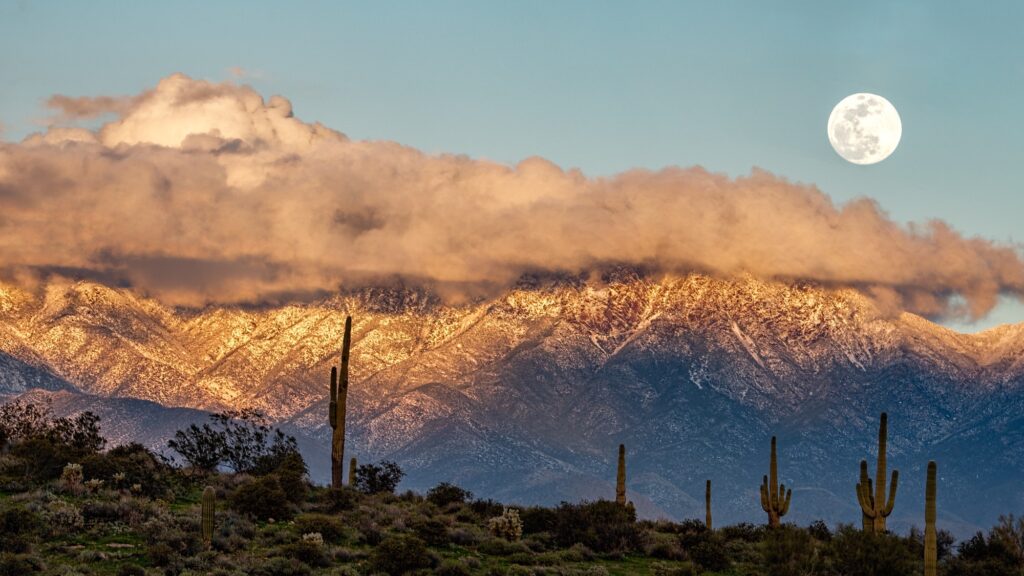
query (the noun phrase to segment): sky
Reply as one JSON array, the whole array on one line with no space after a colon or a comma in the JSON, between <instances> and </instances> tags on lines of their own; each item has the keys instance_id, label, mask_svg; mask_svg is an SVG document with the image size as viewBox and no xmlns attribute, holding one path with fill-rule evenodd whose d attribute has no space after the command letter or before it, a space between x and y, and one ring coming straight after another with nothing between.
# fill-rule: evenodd
<instances>
[{"instance_id":1,"label":"sky","mask_svg":"<svg viewBox=\"0 0 1024 576\"><path fill-rule=\"evenodd\" d=\"M0 137L12 143L44 129L53 112L43 105L49 96L139 95L176 71L198 79L246 83L263 95L283 94L304 123L318 122L358 140L391 140L432 154L451 153L513 165L536 155L591 177L610 176L633 168L696 167L737 177L759 167L793 183L813 185L840 204L865 196L875 199L892 220L902 223L942 219L963 236L976 236L1005 245L1024 241L1018 224L1024 203L1017 165L1024 151L1019 104L1024 98L1024 36L1018 32L1024 9L1021 2L644 2L244 2L37 2L0 0ZM829 146L824 125L834 104L853 92L875 92L889 99L900 112L904 137L893 155L878 165L858 166L842 161ZM950 321L952 327L969 331L1004 322L1024 322L1024 307L1009 298L978 322Z\"/></svg>"}]
</instances>

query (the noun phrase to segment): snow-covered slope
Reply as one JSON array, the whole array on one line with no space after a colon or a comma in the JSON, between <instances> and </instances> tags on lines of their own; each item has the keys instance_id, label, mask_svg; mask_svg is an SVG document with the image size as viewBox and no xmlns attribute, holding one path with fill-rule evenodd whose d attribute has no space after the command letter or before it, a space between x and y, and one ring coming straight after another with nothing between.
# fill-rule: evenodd
<instances>
[{"instance_id":1,"label":"snow-covered slope","mask_svg":"<svg viewBox=\"0 0 1024 576\"><path fill-rule=\"evenodd\" d=\"M924 462L937 458L945 476L948 521L965 529L1024 507L1024 492L1006 479L1024 473L1024 423L1018 415L1024 403L1024 326L1002 327L976 335L959 334L912 315L887 316L857 291L704 276L656 277L615 269L598 278L527 279L502 297L451 307L424 291L393 288L368 289L309 303L245 309L173 310L124 290L89 283L53 284L37 294L0 287L0 354L72 384L90 395L147 399L167 406L214 410L226 407L255 407L326 443L326 375L337 354L346 313L354 316L349 449L363 460L392 457L409 470L411 487L453 479L489 496L535 502L598 496L614 476L615 447L622 441L629 447L632 495L648 514L697 515L705 478L714 479L722 521L758 518L757 484L766 467L769 436L780 435L783 474L795 487L793 518L858 521L851 485L856 484L857 462L871 451L879 411L891 413L891 461L904 473L897 522L919 521ZM22 374L29 369L6 368L0 355L0 374ZM311 451L310 459L325 459L327 452Z\"/></svg>"}]
</instances>

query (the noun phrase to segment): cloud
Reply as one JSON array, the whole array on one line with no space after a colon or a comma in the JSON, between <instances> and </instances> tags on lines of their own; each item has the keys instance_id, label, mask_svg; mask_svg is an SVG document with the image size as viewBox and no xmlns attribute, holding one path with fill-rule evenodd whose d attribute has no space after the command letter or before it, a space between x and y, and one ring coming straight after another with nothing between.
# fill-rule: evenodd
<instances>
[{"instance_id":1,"label":"cloud","mask_svg":"<svg viewBox=\"0 0 1024 576\"><path fill-rule=\"evenodd\" d=\"M721 275L752 274L766 279L799 280L856 288L882 302L930 316L959 313L978 318L992 308L999 294L1024 295L1024 262L1018 248L961 236L940 220L906 227L895 223L869 198L838 205L820 191L759 170L736 180L697 168L629 171L611 177L591 178L536 157L511 166L454 155L431 155L391 142L352 141L337 131L295 119L290 102L278 96L265 100L251 88L230 83L210 83L175 74L139 96L96 131L55 127L17 143L0 143L0 267L8 277L53 274L89 276L129 285L173 304L246 302L333 290L339 286L390 278L430 284L445 293L480 294L512 284L526 272L576 273L620 263L666 273L696 271Z\"/></svg>"},{"instance_id":2,"label":"cloud","mask_svg":"<svg viewBox=\"0 0 1024 576\"><path fill-rule=\"evenodd\" d=\"M55 124L95 118L108 114L122 114L130 109L138 97L119 96L81 97L70 97L62 95L54 95L45 101L46 107L54 111L55 115L49 122Z\"/></svg>"}]
</instances>

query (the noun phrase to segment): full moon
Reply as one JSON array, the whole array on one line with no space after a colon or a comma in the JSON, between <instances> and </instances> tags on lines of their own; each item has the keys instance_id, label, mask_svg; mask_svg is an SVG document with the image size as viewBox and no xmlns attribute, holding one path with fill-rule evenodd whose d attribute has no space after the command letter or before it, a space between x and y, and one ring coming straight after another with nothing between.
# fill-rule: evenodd
<instances>
[{"instance_id":1,"label":"full moon","mask_svg":"<svg viewBox=\"0 0 1024 576\"><path fill-rule=\"evenodd\" d=\"M884 97L869 93L857 93L846 97L836 105L829 116L827 130L830 143L836 152L843 158L849 162L862 165L875 164L890 156L900 142L902 131L901 119L895 107Z\"/></svg>"}]
</instances>

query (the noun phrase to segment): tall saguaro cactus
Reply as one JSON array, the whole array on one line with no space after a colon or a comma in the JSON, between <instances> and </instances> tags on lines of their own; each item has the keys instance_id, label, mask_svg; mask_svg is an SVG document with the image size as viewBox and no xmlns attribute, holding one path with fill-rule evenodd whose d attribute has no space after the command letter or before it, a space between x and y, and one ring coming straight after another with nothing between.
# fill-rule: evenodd
<instances>
[{"instance_id":1,"label":"tall saguaro cactus","mask_svg":"<svg viewBox=\"0 0 1024 576\"><path fill-rule=\"evenodd\" d=\"M621 505L626 505L626 473L625 450L625 445L620 443L618 455L618 464L616 486L616 502Z\"/></svg>"},{"instance_id":2,"label":"tall saguaro cactus","mask_svg":"<svg viewBox=\"0 0 1024 576\"><path fill-rule=\"evenodd\" d=\"M201 502L201 524L202 536L204 544L207 549L211 548L215 524L215 515L216 493L215 489L211 486L207 486L202 493Z\"/></svg>"},{"instance_id":3,"label":"tall saguaro cactus","mask_svg":"<svg viewBox=\"0 0 1024 576\"><path fill-rule=\"evenodd\" d=\"M867 463L864 459L861 464L861 481L857 486L858 501L862 510L862 515L865 521L865 530L867 530L867 519L871 519L871 531L878 533L886 532L886 519L891 513L893 509L897 492L899 472L895 469L892 473L888 499L886 500L885 484L887 471L886 449L887 445L887 414L882 412L880 421L876 475L872 490L872 481L863 482L867 475Z\"/></svg>"},{"instance_id":4,"label":"tall saguaro cactus","mask_svg":"<svg viewBox=\"0 0 1024 576\"><path fill-rule=\"evenodd\" d=\"M332 428L332 450L331 455L332 487L341 488L343 480L343 469L345 434L346 405L349 380L349 353L351 342L351 331L352 319L349 315L346 319L342 348L340 372L332 365L330 384L330 395L329 422Z\"/></svg>"},{"instance_id":5,"label":"tall saguaro cactus","mask_svg":"<svg viewBox=\"0 0 1024 576\"><path fill-rule=\"evenodd\" d=\"M777 450L777 437L771 437L770 474L764 476L761 488L761 503L763 510L769 515L769 527L778 527L781 523L780 519L788 513L791 501L792 489L787 490L784 484L779 486L778 479Z\"/></svg>"},{"instance_id":6,"label":"tall saguaro cactus","mask_svg":"<svg viewBox=\"0 0 1024 576\"><path fill-rule=\"evenodd\" d=\"M706 481L706 528L709 530L713 530L711 501L712 497L712 484L710 479Z\"/></svg>"},{"instance_id":7,"label":"tall saguaro cactus","mask_svg":"<svg viewBox=\"0 0 1024 576\"><path fill-rule=\"evenodd\" d=\"M937 576L937 543L936 520L936 477L937 467L936 462L930 461L928 465L926 491L925 525L924 542L924 554L925 576Z\"/></svg>"}]
</instances>

